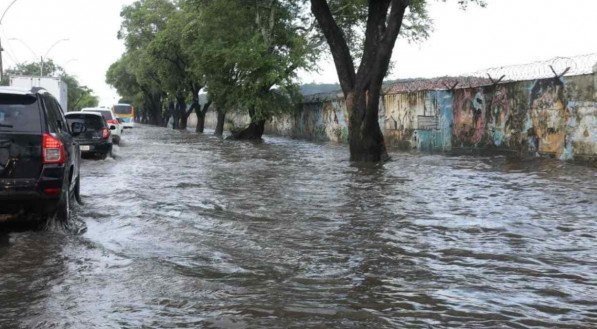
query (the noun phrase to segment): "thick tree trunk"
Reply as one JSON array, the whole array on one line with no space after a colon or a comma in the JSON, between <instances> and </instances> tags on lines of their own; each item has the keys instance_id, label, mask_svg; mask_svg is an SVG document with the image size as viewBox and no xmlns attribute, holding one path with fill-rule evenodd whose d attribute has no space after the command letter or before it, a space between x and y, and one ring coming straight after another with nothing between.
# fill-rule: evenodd
<instances>
[{"instance_id":1,"label":"thick tree trunk","mask_svg":"<svg viewBox=\"0 0 597 329\"><path fill-rule=\"evenodd\" d=\"M248 127L242 130L232 131L230 136L227 138L237 140L261 140L263 135L265 126L266 120L259 120L250 123Z\"/></svg>"},{"instance_id":2,"label":"thick tree trunk","mask_svg":"<svg viewBox=\"0 0 597 329\"><path fill-rule=\"evenodd\" d=\"M148 118L148 123L159 126L163 126L163 120L161 107L160 102L161 99L159 95L154 95L150 94L146 96L145 103L145 109L149 109Z\"/></svg>"},{"instance_id":3,"label":"thick tree trunk","mask_svg":"<svg viewBox=\"0 0 597 329\"><path fill-rule=\"evenodd\" d=\"M261 140L264 131L266 120L257 116L256 113L255 108L250 108L249 113L251 120L251 122L248 127L239 130L231 131L231 136L227 137L230 139L241 140Z\"/></svg>"},{"instance_id":4,"label":"thick tree trunk","mask_svg":"<svg viewBox=\"0 0 597 329\"><path fill-rule=\"evenodd\" d=\"M205 113L202 112L204 111L199 110L194 112L197 114L197 125L195 128L195 132L202 133L205 129Z\"/></svg>"},{"instance_id":5,"label":"thick tree trunk","mask_svg":"<svg viewBox=\"0 0 597 329\"><path fill-rule=\"evenodd\" d=\"M384 0L368 1L368 17L366 26L362 57L357 71L355 71L354 62L342 30L336 21L327 0L311 0L311 9L326 39L332 53L341 86L345 97L349 116L349 133L350 157L352 161L360 161L375 162L384 161L388 159L383 137L378 120L379 98L384 77L387 72L395 43L401 27L405 12L410 4L409 0Z\"/></svg>"},{"instance_id":6,"label":"thick tree trunk","mask_svg":"<svg viewBox=\"0 0 597 329\"><path fill-rule=\"evenodd\" d=\"M349 121L349 138L350 160L358 162L378 162L385 161L389 159L386 148L383 135L378 122L379 99L379 95L372 95L366 92L359 92L361 93L351 92L347 98L347 109L350 114Z\"/></svg>"},{"instance_id":7,"label":"thick tree trunk","mask_svg":"<svg viewBox=\"0 0 597 329\"><path fill-rule=\"evenodd\" d=\"M201 106L199 102L199 98L197 97L193 102L193 107L195 111L197 118L197 123L195 131L198 133L202 133L204 132L205 122L205 117L208 110L212 102L210 99L201 109Z\"/></svg>"},{"instance_id":8,"label":"thick tree trunk","mask_svg":"<svg viewBox=\"0 0 597 329\"><path fill-rule=\"evenodd\" d=\"M187 113L185 100L183 96L179 96L178 98L177 96L177 106L176 110L178 114L178 129L182 130L186 130L187 126L188 117L190 114L190 112Z\"/></svg>"},{"instance_id":9,"label":"thick tree trunk","mask_svg":"<svg viewBox=\"0 0 597 329\"><path fill-rule=\"evenodd\" d=\"M198 133L202 133L204 132L205 124L205 114L200 110L196 110L197 119L197 123L195 131Z\"/></svg>"},{"instance_id":10,"label":"thick tree trunk","mask_svg":"<svg viewBox=\"0 0 597 329\"><path fill-rule=\"evenodd\" d=\"M217 114L217 122L215 130L214 135L218 136L222 136L224 131L225 115L226 114L225 111L218 111Z\"/></svg>"}]
</instances>

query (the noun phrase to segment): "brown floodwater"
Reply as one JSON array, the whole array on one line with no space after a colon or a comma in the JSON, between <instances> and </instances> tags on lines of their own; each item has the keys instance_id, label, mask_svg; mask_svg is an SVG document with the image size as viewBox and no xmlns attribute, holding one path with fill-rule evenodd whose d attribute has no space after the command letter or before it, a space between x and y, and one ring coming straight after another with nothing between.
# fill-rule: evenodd
<instances>
[{"instance_id":1,"label":"brown floodwater","mask_svg":"<svg viewBox=\"0 0 597 329\"><path fill-rule=\"evenodd\" d=\"M235 142L184 132L144 126L126 132L116 160L84 161L82 169L82 193L86 205L74 207L74 224L68 229L54 227L44 231L0 234L0 328L475 328L596 328L597 322L597 170L552 160L513 161L503 157L466 157L392 152L393 161L381 166L359 166L350 164L346 146L267 137L262 144Z\"/></svg>"}]
</instances>

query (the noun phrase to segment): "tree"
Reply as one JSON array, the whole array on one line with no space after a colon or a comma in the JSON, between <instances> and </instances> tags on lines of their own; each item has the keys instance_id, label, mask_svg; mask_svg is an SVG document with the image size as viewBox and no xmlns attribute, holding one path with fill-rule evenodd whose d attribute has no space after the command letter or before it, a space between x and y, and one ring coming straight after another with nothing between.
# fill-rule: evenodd
<instances>
[{"instance_id":1,"label":"tree","mask_svg":"<svg viewBox=\"0 0 597 329\"><path fill-rule=\"evenodd\" d=\"M171 112L173 116L173 128L186 129L188 118L193 111L202 110L199 101L199 91L204 87L203 76L200 70L193 69L191 55L187 48L183 44L183 39L180 34L184 29L188 20L190 20L189 14L182 10L178 9L169 14L169 19L163 30L159 32L147 47L148 54L162 82L162 89L169 94L172 101ZM191 105L187 108L187 101L190 97Z\"/></svg>"},{"instance_id":2,"label":"tree","mask_svg":"<svg viewBox=\"0 0 597 329\"><path fill-rule=\"evenodd\" d=\"M162 102L164 98L163 82L153 60L152 56L148 53L148 46L156 37L160 31L164 30L171 15L177 7L169 0L141 0L124 7L121 13L123 21L117 38L125 40L126 52L122 58L111 66L107 73L106 81L117 89L122 96L135 99L139 108L149 123L160 125L165 125L162 113Z\"/></svg>"},{"instance_id":3,"label":"tree","mask_svg":"<svg viewBox=\"0 0 597 329\"><path fill-rule=\"evenodd\" d=\"M218 110L219 117L216 133L222 133L225 112L231 109L246 111L251 119L250 125L238 131L233 132L232 137L242 139L258 139L262 136L265 122L274 115L292 109L291 103L296 95L295 72L298 68L307 68L314 58L313 49L305 38L300 27L301 21L295 19L300 8L291 1L266 0L246 1L238 0L194 1L190 0L198 18L195 22L189 25L187 43L193 51L193 58L197 67L201 67L210 96Z\"/></svg>"},{"instance_id":4,"label":"tree","mask_svg":"<svg viewBox=\"0 0 597 329\"><path fill-rule=\"evenodd\" d=\"M352 161L380 162L388 159L385 143L378 121L379 102L383 80L388 70L397 37L401 32L406 36L414 39L426 37L430 26L430 21L427 14L428 0L310 0L311 10L329 46L336 68L340 84L344 95L349 116L349 137L350 157ZM465 6L469 1L483 5L483 0L458 0L460 6ZM361 42L355 42L359 37L359 31L362 31ZM359 62L355 63L356 57L360 57ZM358 43L359 47L349 47Z\"/></svg>"}]
</instances>

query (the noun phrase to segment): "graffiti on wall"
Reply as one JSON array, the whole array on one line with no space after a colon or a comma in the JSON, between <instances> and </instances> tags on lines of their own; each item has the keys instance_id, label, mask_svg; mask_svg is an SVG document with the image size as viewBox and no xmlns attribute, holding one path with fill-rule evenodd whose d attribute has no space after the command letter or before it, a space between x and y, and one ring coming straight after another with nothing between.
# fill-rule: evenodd
<instances>
[{"instance_id":1,"label":"graffiti on wall","mask_svg":"<svg viewBox=\"0 0 597 329\"><path fill-rule=\"evenodd\" d=\"M530 92L528 135L537 152L541 154L551 155L560 158L566 147L566 129L570 116L567 107L567 103L564 97L564 83L559 79L549 79L547 80L539 80L534 83Z\"/></svg>"},{"instance_id":2,"label":"graffiti on wall","mask_svg":"<svg viewBox=\"0 0 597 329\"><path fill-rule=\"evenodd\" d=\"M471 90L473 89L463 89L455 92L454 101L454 114L453 133L456 141L463 145L469 146L479 144L484 135L486 123L486 106L485 95L481 89Z\"/></svg>"},{"instance_id":3,"label":"graffiti on wall","mask_svg":"<svg viewBox=\"0 0 597 329\"><path fill-rule=\"evenodd\" d=\"M348 122L346 113L346 109L343 102L333 101L328 101L323 104L323 121L325 125L325 133L327 137L330 141L337 142L346 142L348 139Z\"/></svg>"},{"instance_id":4,"label":"graffiti on wall","mask_svg":"<svg viewBox=\"0 0 597 329\"><path fill-rule=\"evenodd\" d=\"M534 81L520 81L482 87L451 90L436 90L389 94L383 95L380 103L379 118L385 139L389 147L435 151L450 151L456 148L499 149L515 154L543 154L567 160L576 158L597 159L597 88L594 80L597 75L584 75L557 79L552 78ZM268 125L268 133L312 140L346 142L348 138L348 116L344 99L336 97L312 102L304 103L301 109L273 119ZM207 118L207 127L215 125L215 115L209 114ZM231 114L232 119L241 123L248 120L247 116L237 118Z\"/></svg>"},{"instance_id":5,"label":"graffiti on wall","mask_svg":"<svg viewBox=\"0 0 597 329\"><path fill-rule=\"evenodd\" d=\"M510 127L508 127L510 114L510 106L508 90L505 86L497 86L490 92L487 115L487 133L490 138L489 142L498 147L502 145L510 136Z\"/></svg>"}]
</instances>

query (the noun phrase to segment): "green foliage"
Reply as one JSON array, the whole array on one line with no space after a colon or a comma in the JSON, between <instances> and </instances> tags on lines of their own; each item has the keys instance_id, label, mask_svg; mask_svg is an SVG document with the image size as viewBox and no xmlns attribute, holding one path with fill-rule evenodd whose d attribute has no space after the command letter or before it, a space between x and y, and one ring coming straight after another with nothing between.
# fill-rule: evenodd
<instances>
[{"instance_id":1,"label":"green foliage","mask_svg":"<svg viewBox=\"0 0 597 329\"><path fill-rule=\"evenodd\" d=\"M162 94L167 99L181 98L197 100L196 94L205 85L218 110L239 109L249 111L255 119L266 118L290 108L298 93L294 80L296 70L300 68L310 68L316 60L318 51L304 26L304 5L303 1L279 0L181 0L173 2L166 0L140 0L122 9L123 23L117 36L125 41L126 52L120 60L112 65L106 74L107 82L116 88L123 97L140 101L149 94Z\"/></svg>"},{"instance_id":2,"label":"green foliage","mask_svg":"<svg viewBox=\"0 0 597 329\"><path fill-rule=\"evenodd\" d=\"M266 119L277 113L290 110L292 101L296 100L295 72L299 68L309 68L317 57L305 35L301 34L302 21L295 19L302 8L292 1L259 1L221 0L219 1L188 1L189 8L194 11L196 19L189 23L184 33L185 43L191 50L195 68L200 68L204 75L210 95L220 110L235 108L249 111L254 120Z\"/></svg>"}]
</instances>

